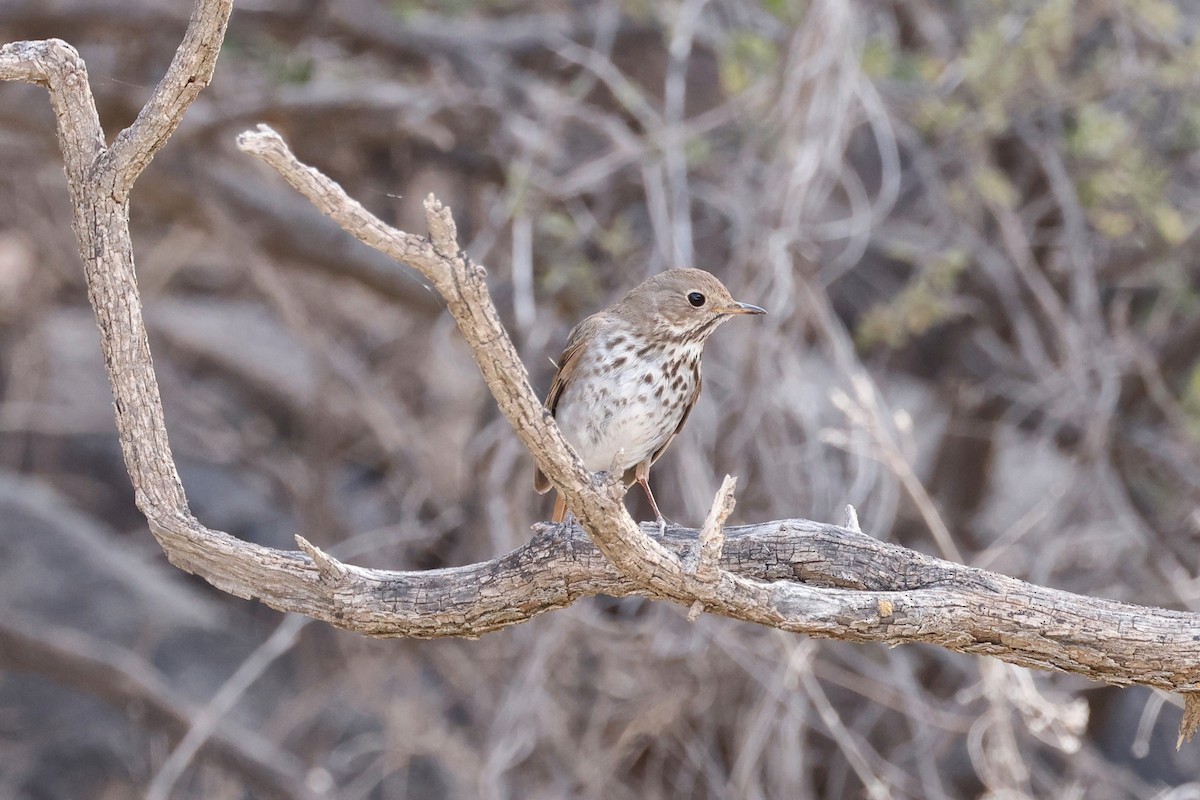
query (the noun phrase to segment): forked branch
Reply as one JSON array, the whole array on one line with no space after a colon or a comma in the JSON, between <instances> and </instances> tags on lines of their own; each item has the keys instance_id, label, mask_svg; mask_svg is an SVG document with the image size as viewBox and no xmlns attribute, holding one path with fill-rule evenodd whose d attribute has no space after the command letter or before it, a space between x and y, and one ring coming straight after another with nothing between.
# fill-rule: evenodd
<instances>
[{"instance_id":1,"label":"forked branch","mask_svg":"<svg viewBox=\"0 0 1200 800\"><path fill-rule=\"evenodd\" d=\"M57 117L80 250L116 405L118 433L139 506L170 561L226 591L374 636L478 636L594 594L643 595L811 636L890 643L923 642L1028 666L1071 672L1116 685L1138 683L1183 693L1200 692L1200 615L1135 606L1060 592L878 542L859 532L852 509L845 528L793 519L725 532L723 523L733 505L732 480L723 486L702 534L675 529L656 537L638 527L606 484L585 470L539 402L488 293L485 272L459 248L452 213L431 196L426 202L429 237L400 232L378 220L317 170L299 163L279 136L265 126L239 136L239 146L270 164L295 188L359 240L421 271L446 302L502 412L541 468L574 510L588 536L572 526L542 526L528 544L490 562L418 573L371 570L341 563L304 540L301 552L267 549L205 527L190 514L170 449L141 311L127 220L127 194L135 178L172 131L210 74L229 13L229 0L201 0L170 70L133 126L106 149L82 62L72 48L57 40L17 43L0 49L0 78L35 82L48 88ZM1193 733L1200 716L1190 694L1182 734Z\"/></svg>"}]
</instances>

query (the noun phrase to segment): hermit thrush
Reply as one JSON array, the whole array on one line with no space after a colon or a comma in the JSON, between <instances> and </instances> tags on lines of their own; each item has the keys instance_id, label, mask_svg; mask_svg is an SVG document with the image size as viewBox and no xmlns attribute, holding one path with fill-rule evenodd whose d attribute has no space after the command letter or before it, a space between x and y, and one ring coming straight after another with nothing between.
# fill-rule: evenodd
<instances>
[{"instance_id":1,"label":"hermit thrush","mask_svg":"<svg viewBox=\"0 0 1200 800\"><path fill-rule=\"evenodd\" d=\"M649 278L613 305L583 320L570 332L545 404L589 471L621 474L626 488L636 481L642 486L661 528L665 524L648 483L649 470L682 428L701 391L701 357L704 343L718 326L736 314L764 314L762 307L736 302L723 284L713 274L697 269L672 269ZM535 488L542 494L552 487L540 469L535 476ZM566 509L562 496L557 497L552 521L563 521Z\"/></svg>"}]
</instances>

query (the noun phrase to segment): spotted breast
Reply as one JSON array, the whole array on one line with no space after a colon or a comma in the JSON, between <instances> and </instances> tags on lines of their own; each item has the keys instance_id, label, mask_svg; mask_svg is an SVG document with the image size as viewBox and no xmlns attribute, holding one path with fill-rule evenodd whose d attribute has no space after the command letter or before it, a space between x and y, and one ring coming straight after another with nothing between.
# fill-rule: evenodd
<instances>
[{"instance_id":1,"label":"spotted breast","mask_svg":"<svg viewBox=\"0 0 1200 800\"><path fill-rule=\"evenodd\" d=\"M558 424L590 471L624 471L657 456L679 429L700 388L700 360L702 344L697 341L653 341L637 335L623 320L615 319L606 332L593 338L559 401Z\"/></svg>"}]
</instances>

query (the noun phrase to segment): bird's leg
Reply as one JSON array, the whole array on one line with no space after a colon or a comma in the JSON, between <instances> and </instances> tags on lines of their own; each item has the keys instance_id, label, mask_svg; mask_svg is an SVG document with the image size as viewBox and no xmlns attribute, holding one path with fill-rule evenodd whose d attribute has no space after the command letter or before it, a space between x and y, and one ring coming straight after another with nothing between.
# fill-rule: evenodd
<instances>
[{"instance_id":1,"label":"bird's leg","mask_svg":"<svg viewBox=\"0 0 1200 800\"><path fill-rule=\"evenodd\" d=\"M637 465L635 472L635 479L640 484L644 491L655 514L657 523L660 531L660 535L665 535L667 523L667 521L660 511L650 488L648 480L649 468L649 461L647 460Z\"/></svg>"}]
</instances>

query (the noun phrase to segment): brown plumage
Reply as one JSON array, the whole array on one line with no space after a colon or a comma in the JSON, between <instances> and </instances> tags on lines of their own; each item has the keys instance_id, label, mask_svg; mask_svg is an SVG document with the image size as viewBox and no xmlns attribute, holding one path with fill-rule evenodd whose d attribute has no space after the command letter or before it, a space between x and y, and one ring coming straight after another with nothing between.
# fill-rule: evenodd
<instances>
[{"instance_id":1,"label":"brown plumage","mask_svg":"<svg viewBox=\"0 0 1200 800\"><path fill-rule=\"evenodd\" d=\"M595 472L621 470L626 487L636 481L642 485L661 526L665 524L648 484L649 470L681 430L701 391L701 356L705 341L720 324L737 314L764 314L764 309L735 301L720 281L708 272L695 269L672 269L654 276L627 293L619 302L583 320L570 333L545 403L587 468ZM535 476L535 487L541 494L552 488L540 469ZM556 502L553 520L559 523L565 516L565 504L560 496Z\"/></svg>"}]
</instances>

